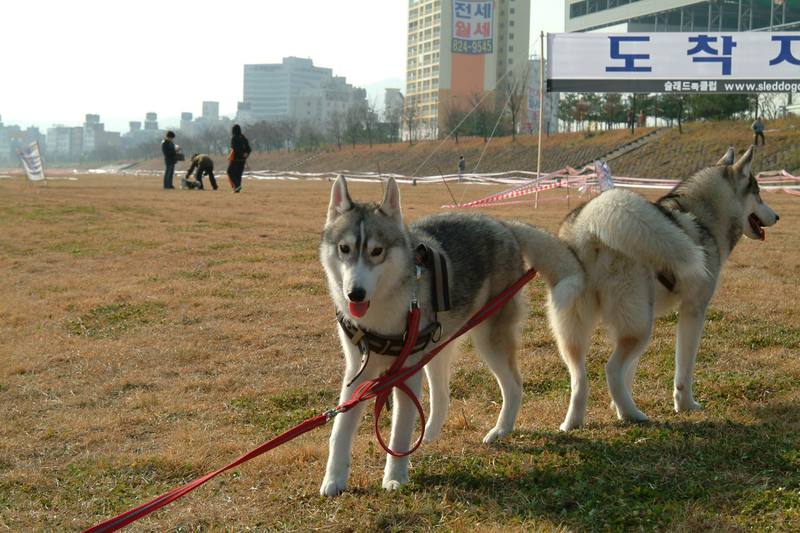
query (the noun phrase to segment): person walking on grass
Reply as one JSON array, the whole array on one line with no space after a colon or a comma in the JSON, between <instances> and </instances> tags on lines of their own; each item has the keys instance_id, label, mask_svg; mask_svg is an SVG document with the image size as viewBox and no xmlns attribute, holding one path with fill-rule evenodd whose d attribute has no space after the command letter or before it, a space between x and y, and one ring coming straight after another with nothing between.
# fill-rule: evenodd
<instances>
[{"instance_id":1,"label":"person walking on grass","mask_svg":"<svg viewBox=\"0 0 800 533\"><path fill-rule=\"evenodd\" d=\"M757 147L759 136L762 142L762 146L765 145L764 128L764 124L759 115L756 120L752 123L751 128L754 133L754 143Z\"/></svg>"},{"instance_id":2,"label":"person walking on grass","mask_svg":"<svg viewBox=\"0 0 800 533\"><path fill-rule=\"evenodd\" d=\"M465 170L465 160L463 155L462 154L459 158L458 165L458 171L459 177L464 174Z\"/></svg>"},{"instance_id":3,"label":"person walking on grass","mask_svg":"<svg viewBox=\"0 0 800 533\"><path fill-rule=\"evenodd\" d=\"M185 174L187 179L196 167L197 171L195 177L198 189L204 189L202 179L204 174L208 176L213 190L217 190L218 186L213 172L214 168L214 163L211 157L205 154L193 154L191 158L191 165Z\"/></svg>"},{"instance_id":4,"label":"person walking on grass","mask_svg":"<svg viewBox=\"0 0 800 533\"><path fill-rule=\"evenodd\" d=\"M231 149L229 156L229 164L227 172L234 193L240 193L242 185L242 177L247 159L251 152L251 148L247 139L242 133L241 128L238 124L232 127L232 135L230 147Z\"/></svg>"},{"instance_id":5,"label":"person walking on grass","mask_svg":"<svg viewBox=\"0 0 800 533\"><path fill-rule=\"evenodd\" d=\"M165 164L165 171L163 179L163 189L174 189L173 182L174 171L177 160L177 151L174 143L175 133L172 131L167 131L165 137L162 141L161 146Z\"/></svg>"}]
</instances>

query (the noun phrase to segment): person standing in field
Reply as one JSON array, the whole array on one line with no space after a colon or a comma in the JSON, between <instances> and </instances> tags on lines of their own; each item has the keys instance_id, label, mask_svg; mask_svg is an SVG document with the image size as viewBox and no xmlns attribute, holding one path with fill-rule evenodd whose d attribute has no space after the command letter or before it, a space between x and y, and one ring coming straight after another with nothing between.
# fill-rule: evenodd
<instances>
[{"instance_id":1,"label":"person standing in field","mask_svg":"<svg viewBox=\"0 0 800 533\"><path fill-rule=\"evenodd\" d=\"M191 165L185 174L187 179L196 167L197 170L195 178L198 184L197 189L204 189L202 179L204 174L208 176L211 185L214 190L219 189L213 172L214 167L214 163L211 157L205 154L193 154L191 158Z\"/></svg>"},{"instance_id":2,"label":"person standing in field","mask_svg":"<svg viewBox=\"0 0 800 533\"><path fill-rule=\"evenodd\" d=\"M173 131L167 131L165 137L162 141L161 146L165 164L165 171L163 179L163 189L174 189L173 182L174 171L177 160L177 154L174 142L175 134Z\"/></svg>"},{"instance_id":3,"label":"person standing in field","mask_svg":"<svg viewBox=\"0 0 800 533\"><path fill-rule=\"evenodd\" d=\"M461 175L465 172L465 160L463 156L464 155L461 155L458 162L458 174Z\"/></svg>"},{"instance_id":4,"label":"person standing in field","mask_svg":"<svg viewBox=\"0 0 800 533\"><path fill-rule=\"evenodd\" d=\"M242 177L246 161L251 151L249 143L246 137L242 134L241 127L237 124L232 127L232 137L230 146L231 150L229 156L229 164L227 172L234 193L240 193L242 184Z\"/></svg>"},{"instance_id":5,"label":"person standing in field","mask_svg":"<svg viewBox=\"0 0 800 533\"><path fill-rule=\"evenodd\" d=\"M762 146L765 145L764 128L764 124L761 119L761 118L757 116L756 120L752 123L751 128L754 133L754 143L757 147L759 136L762 142Z\"/></svg>"}]
</instances>

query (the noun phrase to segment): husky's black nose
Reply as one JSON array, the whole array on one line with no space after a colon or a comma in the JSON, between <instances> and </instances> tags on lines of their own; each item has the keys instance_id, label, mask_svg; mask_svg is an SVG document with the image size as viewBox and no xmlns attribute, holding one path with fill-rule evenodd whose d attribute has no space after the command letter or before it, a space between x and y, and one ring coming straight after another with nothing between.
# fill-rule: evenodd
<instances>
[{"instance_id":1,"label":"husky's black nose","mask_svg":"<svg viewBox=\"0 0 800 533\"><path fill-rule=\"evenodd\" d=\"M778 214L776 212L776 214L775 218L776 222L780 220L780 218Z\"/></svg>"},{"instance_id":2,"label":"husky's black nose","mask_svg":"<svg viewBox=\"0 0 800 533\"><path fill-rule=\"evenodd\" d=\"M354 287L348 294L348 299L353 302L359 302L363 301L366 295L366 291L362 288L358 287Z\"/></svg>"}]
</instances>

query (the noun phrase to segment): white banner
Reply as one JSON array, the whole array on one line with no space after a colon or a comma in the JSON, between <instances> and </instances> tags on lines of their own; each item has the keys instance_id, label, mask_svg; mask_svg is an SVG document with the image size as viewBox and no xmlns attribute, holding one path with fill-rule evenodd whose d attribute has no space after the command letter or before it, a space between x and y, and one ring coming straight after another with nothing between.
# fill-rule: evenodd
<instances>
[{"instance_id":1,"label":"white banner","mask_svg":"<svg viewBox=\"0 0 800 533\"><path fill-rule=\"evenodd\" d=\"M21 160L29 180L36 181L45 180L43 165L39 148L38 142L34 141L26 147L20 148L17 152Z\"/></svg>"},{"instance_id":2,"label":"white banner","mask_svg":"<svg viewBox=\"0 0 800 533\"><path fill-rule=\"evenodd\" d=\"M615 34L591 33L561 33L548 35L548 89L553 91L576 92L674 92L684 93L723 92L740 93L800 91L800 32L732 32L726 33L686 32L682 33L637 33Z\"/></svg>"}]
</instances>

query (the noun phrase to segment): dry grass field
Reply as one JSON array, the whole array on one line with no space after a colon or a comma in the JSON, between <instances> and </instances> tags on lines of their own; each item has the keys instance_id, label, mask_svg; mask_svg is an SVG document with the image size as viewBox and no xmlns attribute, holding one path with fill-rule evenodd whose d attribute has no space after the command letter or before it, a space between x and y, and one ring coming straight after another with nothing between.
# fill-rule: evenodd
<instances>
[{"instance_id":1,"label":"dry grass field","mask_svg":"<svg viewBox=\"0 0 800 533\"><path fill-rule=\"evenodd\" d=\"M160 178L82 177L77 181L52 181L46 186L25 185L21 177L0 182L0 531L77 530L103 520L222 465L296 423L335 404L343 364L317 248L329 194L329 182L245 182L245 192L159 190ZM499 410L499 392L490 375L466 348L453 377L451 413L441 441L423 447L412 457L411 484L396 494L379 488L384 458L366 422L357 437L350 490L337 499L322 499L317 492L324 471L329 427L319 429L211 481L193 493L129 527L130 531L640 531L800 531L800 251L800 198L765 193L764 197L782 216L763 243L743 239L732 255L709 313L696 370L696 394L706 410L677 416L670 408L675 315L660 318L634 387L638 404L654 421L647 425L625 425L612 417L603 369L609 346L598 331L589 365L592 390L587 428L567 434L557 432L568 403L568 376L544 321L544 285L536 279L527 291L532 304L521 357L525 394L517 431L495 446L480 444ZM450 199L444 186L401 186L407 221L436 211ZM520 218L554 231L567 210L565 203L549 195L538 211L524 206L486 210L502 218ZM351 192L356 199L379 199L379 185L352 183ZM472 185L463 198L474 200L499 189Z\"/></svg>"}]
</instances>

